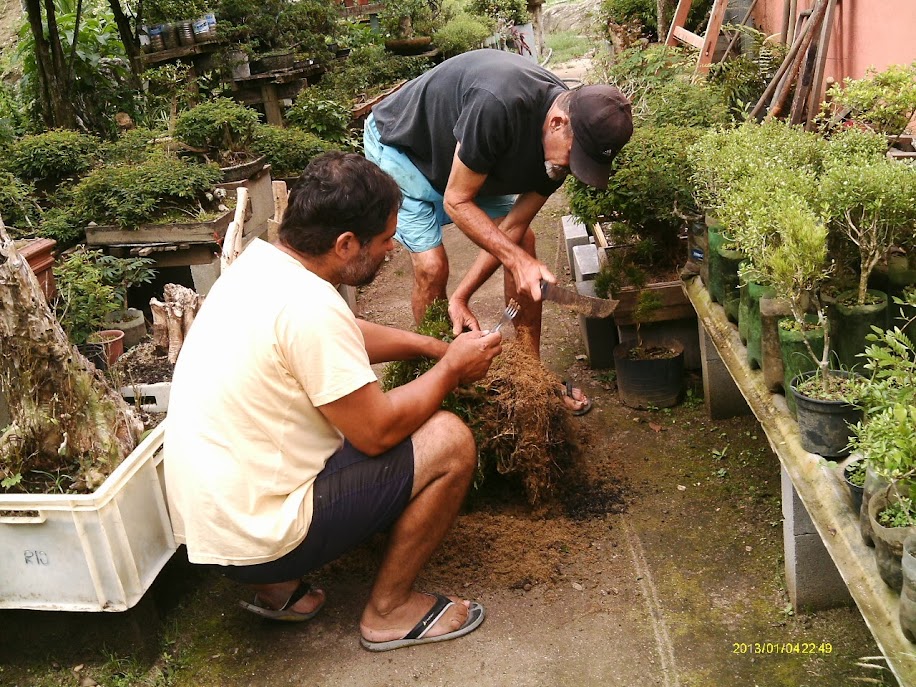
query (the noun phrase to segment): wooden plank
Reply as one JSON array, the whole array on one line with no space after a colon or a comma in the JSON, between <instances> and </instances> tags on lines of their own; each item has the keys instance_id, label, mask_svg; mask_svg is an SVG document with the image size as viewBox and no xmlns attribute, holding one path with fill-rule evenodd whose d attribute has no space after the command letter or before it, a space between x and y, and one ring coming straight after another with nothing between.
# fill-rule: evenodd
<instances>
[{"instance_id":1,"label":"wooden plank","mask_svg":"<svg viewBox=\"0 0 916 687\"><path fill-rule=\"evenodd\" d=\"M823 99L825 90L824 77L827 55L831 37L833 32L837 0L828 0L827 13L821 31L818 47L819 51L817 64L808 101L808 116L805 126L806 131L812 131L815 125L814 118Z\"/></svg>"},{"instance_id":2,"label":"wooden plank","mask_svg":"<svg viewBox=\"0 0 916 687\"><path fill-rule=\"evenodd\" d=\"M711 64L720 33L725 14L728 4L727 0L715 0L711 11L710 18L698 59L697 72L703 74L707 73Z\"/></svg>"},{"instance_id":3,"label":"wooden plank","mask_svg":"<svg viewBox=\"0 0 916 687\"><path fill-rule=\"evenodd\" d=\"M651 291L661 301L661 305L642 321L646 323L691 318L695 316L693 308L683 291L681 281L671 281L645 285L644 289L637 289L633 287L625 287L613 296L620 301L613 315L616 323L620 326L637 324L634 315L641 291Z\"/></svg>"},{"instance_id":4,"label":"wooden plank","mask_svg":"<svg viewBox=\"0 0 916 687\"><path fill-rule=\"evenodd\" d=\"M355 120L357 120L368 115L372 108L390 95L397 91L407 83L407 80L402 80L390 88L371 99L362 103L355 105L351 113L351 117Z\"/></svg>"},{"instance_id":5,"label":"wooden plank","mask_svg":"<svg viewBox=\"0 0 916 687\"><path fill-rule=\"evenodd\" d=\"M182 224L152 224L142 225L136 229L124 229L113 226L91 226L86 228L87 244L93 246L150 244L161 243L180 243L184 244L201 243L217 243L224 235L234 212L230 210L211 221Z\"/></svg>"},{"instance_id":6,"label":"wooden plank","mask_svg":"<svg viewBox=\"0 0 916 687\"><path fill-rule=\"evenodd\" d=\"M145 64L152 64L184 57L189 57L213 51L225 43L221 40L210 40L187 46L181 46L174 48L153 53L141 54L141 61Z\"/></svg>"},{"instance_id":7,"label":"wooden plank","mask_svg":"<svg viewBox=\"0 0 916 687\"><path fill-rule=\"evenodd\" d=\"M675 39L679 42L688 44L699 50L702 50L704 45L704 39L698 35L689 31L683 27L676 27L673 32Z\"/></svg>"},{"instance_id":8,"label":"wooden plank","mask_svg":"<svg viewBox=\"0 0 916 687\"><path fill-rule=\"evenodd\" d=\"M678 45L678 40L675 36L675 29L684 26L692 4L692 0L679 0L675 13L673 17L665 43L666 46L674 47Z\"/></svg>"},{"instance_id":9,"label":"wooden plank","mask_svg":"<svg viewBox=\"0 0 916 687\"><path fill-rule=\"evenodd\" d=\"M601 248L606 250L609 246L607 239L599 222L595 222L593 229L593 233L597 244Z\"/></svg>"}]
</instances>

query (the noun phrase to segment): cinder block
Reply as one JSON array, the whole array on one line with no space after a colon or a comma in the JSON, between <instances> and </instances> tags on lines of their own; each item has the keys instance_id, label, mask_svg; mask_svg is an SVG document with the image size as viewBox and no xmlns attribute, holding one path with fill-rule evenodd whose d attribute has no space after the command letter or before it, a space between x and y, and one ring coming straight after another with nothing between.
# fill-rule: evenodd
<instances>
[{"instance_id":1,"label":"cinder block","mask_svg":"<svg viewBox=\"0 0 916 687\"><path fill-rule=\"evenodd\" d=\"M747 403L720 357L701 322L698 322L698 330L705 406L710 419L723 419L752 413Z\"/></svg>"},{"instance_id":2,"label":"cinder block","mask_svg":"<svg viewBox=\"0 0 916 687\"><path fill-rule=\"evenodd\" d=\"M816 528L784 468L781 468L781 487L782 511L784 518L784 526L794 535L817 534Z\"/></svg>"},{"instance_id":3,"label":"cinder block","mask_svg":"<svg viewBox=\"0 0 916 687\"><path fill-rule=\"evenodd\" d=\"M566 247L568 263L571 274L575 274L573 248L580 245L588 245L590 241L590 237L586 226L571 215L567 215L562 217L561 221Z\"/></svg>"},{"instance_id":4,"label":"cinder block","mask_svg":"<svg viewBox=\"0 0 916 687\"><path fill-rule=\"evenodd\" d=\"M573 247L573 271L576 282L592 280L595 278L600 268L597 247L591 244L579 245Z\"/></svg>"},{"instance_id":5,"label":"cinder block","mask_svg":"<svg viewBox=\"0 0 916 687\"><path fill-rule=\"evenodd\" d=\"M786 579L790 600L797 612L822 610L835 607L852 605L853 601L848 589L817 533L793 536L784 531L784 540Z\"/></svg>"},{"instance_id":6,"label":"cinder block","mask_svg":"<svg viewBox=\"0 0 916 687\"><path fill-rule=\"evenodd\" d=\"M589 318L581 315L578 317L581 336L590 367L595 369L610 368L614 366L613 349L619 343L616 328L613 317L601 318ZM581 295L596 297L593 279L592 281L580 281L576 283L576 288Z\"/></svg>"}]
</instances>

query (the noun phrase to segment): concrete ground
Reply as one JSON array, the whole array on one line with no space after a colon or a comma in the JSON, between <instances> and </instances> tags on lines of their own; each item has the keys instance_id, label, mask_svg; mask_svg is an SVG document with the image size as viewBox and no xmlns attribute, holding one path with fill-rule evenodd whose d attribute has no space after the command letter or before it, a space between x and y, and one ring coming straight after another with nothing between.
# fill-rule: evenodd
<instances>
[{"instance_id":1,"label":"concrete ground","mask_svg":"<svg viewBox=\"0 0 916 687\"><path fill-rule=\"evenodd\" d=\"M838 687L859 679L893 682L857 662L878 652L855 607L797 615L788 603L783 572L778 462L753 418L708 422L694 376L692 394L676 409L639 412L618 403L611 373L586 368L575 316L547 305L542 353L549 367L584 388L596 404L591 413L576 420L582 451L554 500L532 509L511 482L496 485L471 502L417 584L420 589L459 594L482 601L489 614L481 629L460 640L376 655L359 648L358 620L383 542L375 541L317 573L315 579L328 593L328 605L313 622L281 626L256 619L236 606L244 592L214 572L189 566L179 553L138 607L124 614L77 614L0 611L0 686L39 687L54 685L234 686L314 685L341 687L474 684L543 687L601 685L681 687L734 685ZM391 256L378 280L359 295L361 315L382 323L410 327L408 254L399 249ZM569 279L560 235L560 218L567 208L559 195L549 202L536 224L540 256L564 283ZM477 249L452 226L446 241L455 280L469 265ZM501 281L490 280L473 304L483 320L496 319L501 307ZM755 652L754 644L812 643L822 648L812 654Z\"/></svg>"}]
</instances>

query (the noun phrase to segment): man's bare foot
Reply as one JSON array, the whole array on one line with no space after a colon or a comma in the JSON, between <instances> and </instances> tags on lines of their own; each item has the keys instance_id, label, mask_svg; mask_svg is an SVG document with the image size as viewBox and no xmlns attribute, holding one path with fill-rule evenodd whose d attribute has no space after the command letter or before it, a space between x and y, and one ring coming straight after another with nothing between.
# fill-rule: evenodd
<instances>
[{"instance_id":1,"label":"man's bare foot","mask_svg":"<svg viewBox=\"0 0 916 687\"><path fill-rule=\"evenodd\" d=\"M560 388L559 391L562 400L567 409L574 415L581 415L586 413L591 407L591 403L581 389L572 386L569 382L565 382Z\"/></svg>"},{"instance_id":2,"label":"man's bare foot","mask_svg":"<svg viewBox=\"0 0 916 687\"><path fill-rule=\"evenodd\" d=\"M257 585L253 586L256 592L256 599L259 604L272 610L278 610L284 608L298 588L299 584L298 579L290 582L286 582L269 585ZM324 604L326 597L325 592L320 589L313 589L298 600L288 609L301 614L311 614Z\"/></svg>"},{"instance_id":3,"label":"man's bare foot","mask_svg":"<svg viewBox=\"0 0 916 687\"><path fill-rule=\"evenodd\" d=\"M370 642L385 642L404 638L429 611L436 600L436 596L412 591L407 602L383 615L368 605L363 613L360 624L360 630L362 637ZM442 615L423 636L429 638L447 634L460 628L467 620L471 601L449 596L455 603L446 609Z\"/></svg>"}]
</instances>

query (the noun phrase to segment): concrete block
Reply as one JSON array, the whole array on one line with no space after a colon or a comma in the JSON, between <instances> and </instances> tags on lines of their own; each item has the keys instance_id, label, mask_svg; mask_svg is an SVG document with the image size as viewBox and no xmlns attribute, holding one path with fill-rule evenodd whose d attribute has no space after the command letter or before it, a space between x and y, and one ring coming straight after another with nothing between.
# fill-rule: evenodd
<instances>
[{"instance_id":1,"label":"concrete block","mask_svg":"<svg viewBox=\"0 0 916 687\"><path fill-rule=\"evenodd\" d=\"M596 276L600 268L597 246L590 244L578 245L573 247L573 269L574 277L576 282L593 280Z\"/></svg>"},{"instance_id":2,"label":"concrete block","mask_svg":"<svg viewBox=\"0 0 916 687\"><path fill-rule=\"evenodd\" d=\"M719 356L702 323L698 323L698 331L705 405L709 419L723 419L752 413L746 401L734 381L725 365Z\"/></svg>"},{"instance_id":3,"label":"concrete block","mask_svg":"<svg viewBox=\"0 0 916 687\"><path fill-rule=\"evenodd\" d=\"M781 487L782 509L784 524L793 535L817 534L816 528L784 468L781 468Z\"/></svg>"},{"instance_id":4,"label":"concrete block","mask_svg":"<svg viewBox=\"0 0 916 687\"><path fill-rule=\"evenodd\" d=\"M589 318L581 315L578 317L581 336L590 367L594 369L610 368L614 366L613 351L618 342L617 330L613 317L603 318ZM595 296L594 280L590 281L580 281L575 284L580 295Z\"/></svg>"},{"instance_id":5,"label":"concrete block","mask_svg":"<svg viewBox=\"0 0 916 687\"><path fill-rule=\"evenodd\" d=\"M798 612L822 610L836 607L852 605L853 600L844 582L817 533L792 536L784 531L785 566L787 587L792 605Z\"/></svg>"},{"instance_id":6,"label":"concrete block","mask_svg":"<svg viewBox=\"0 0 916 687\"><path fill-rule=\"evenodd\" d=\"M571 215L567 215L562 217L561 221L566 248L568 263L570 270L570 274L575 274L573 251L573 247L581 245L588 245L590 241L590 237L586 226Z\"/></svg>"}]
</instances>

